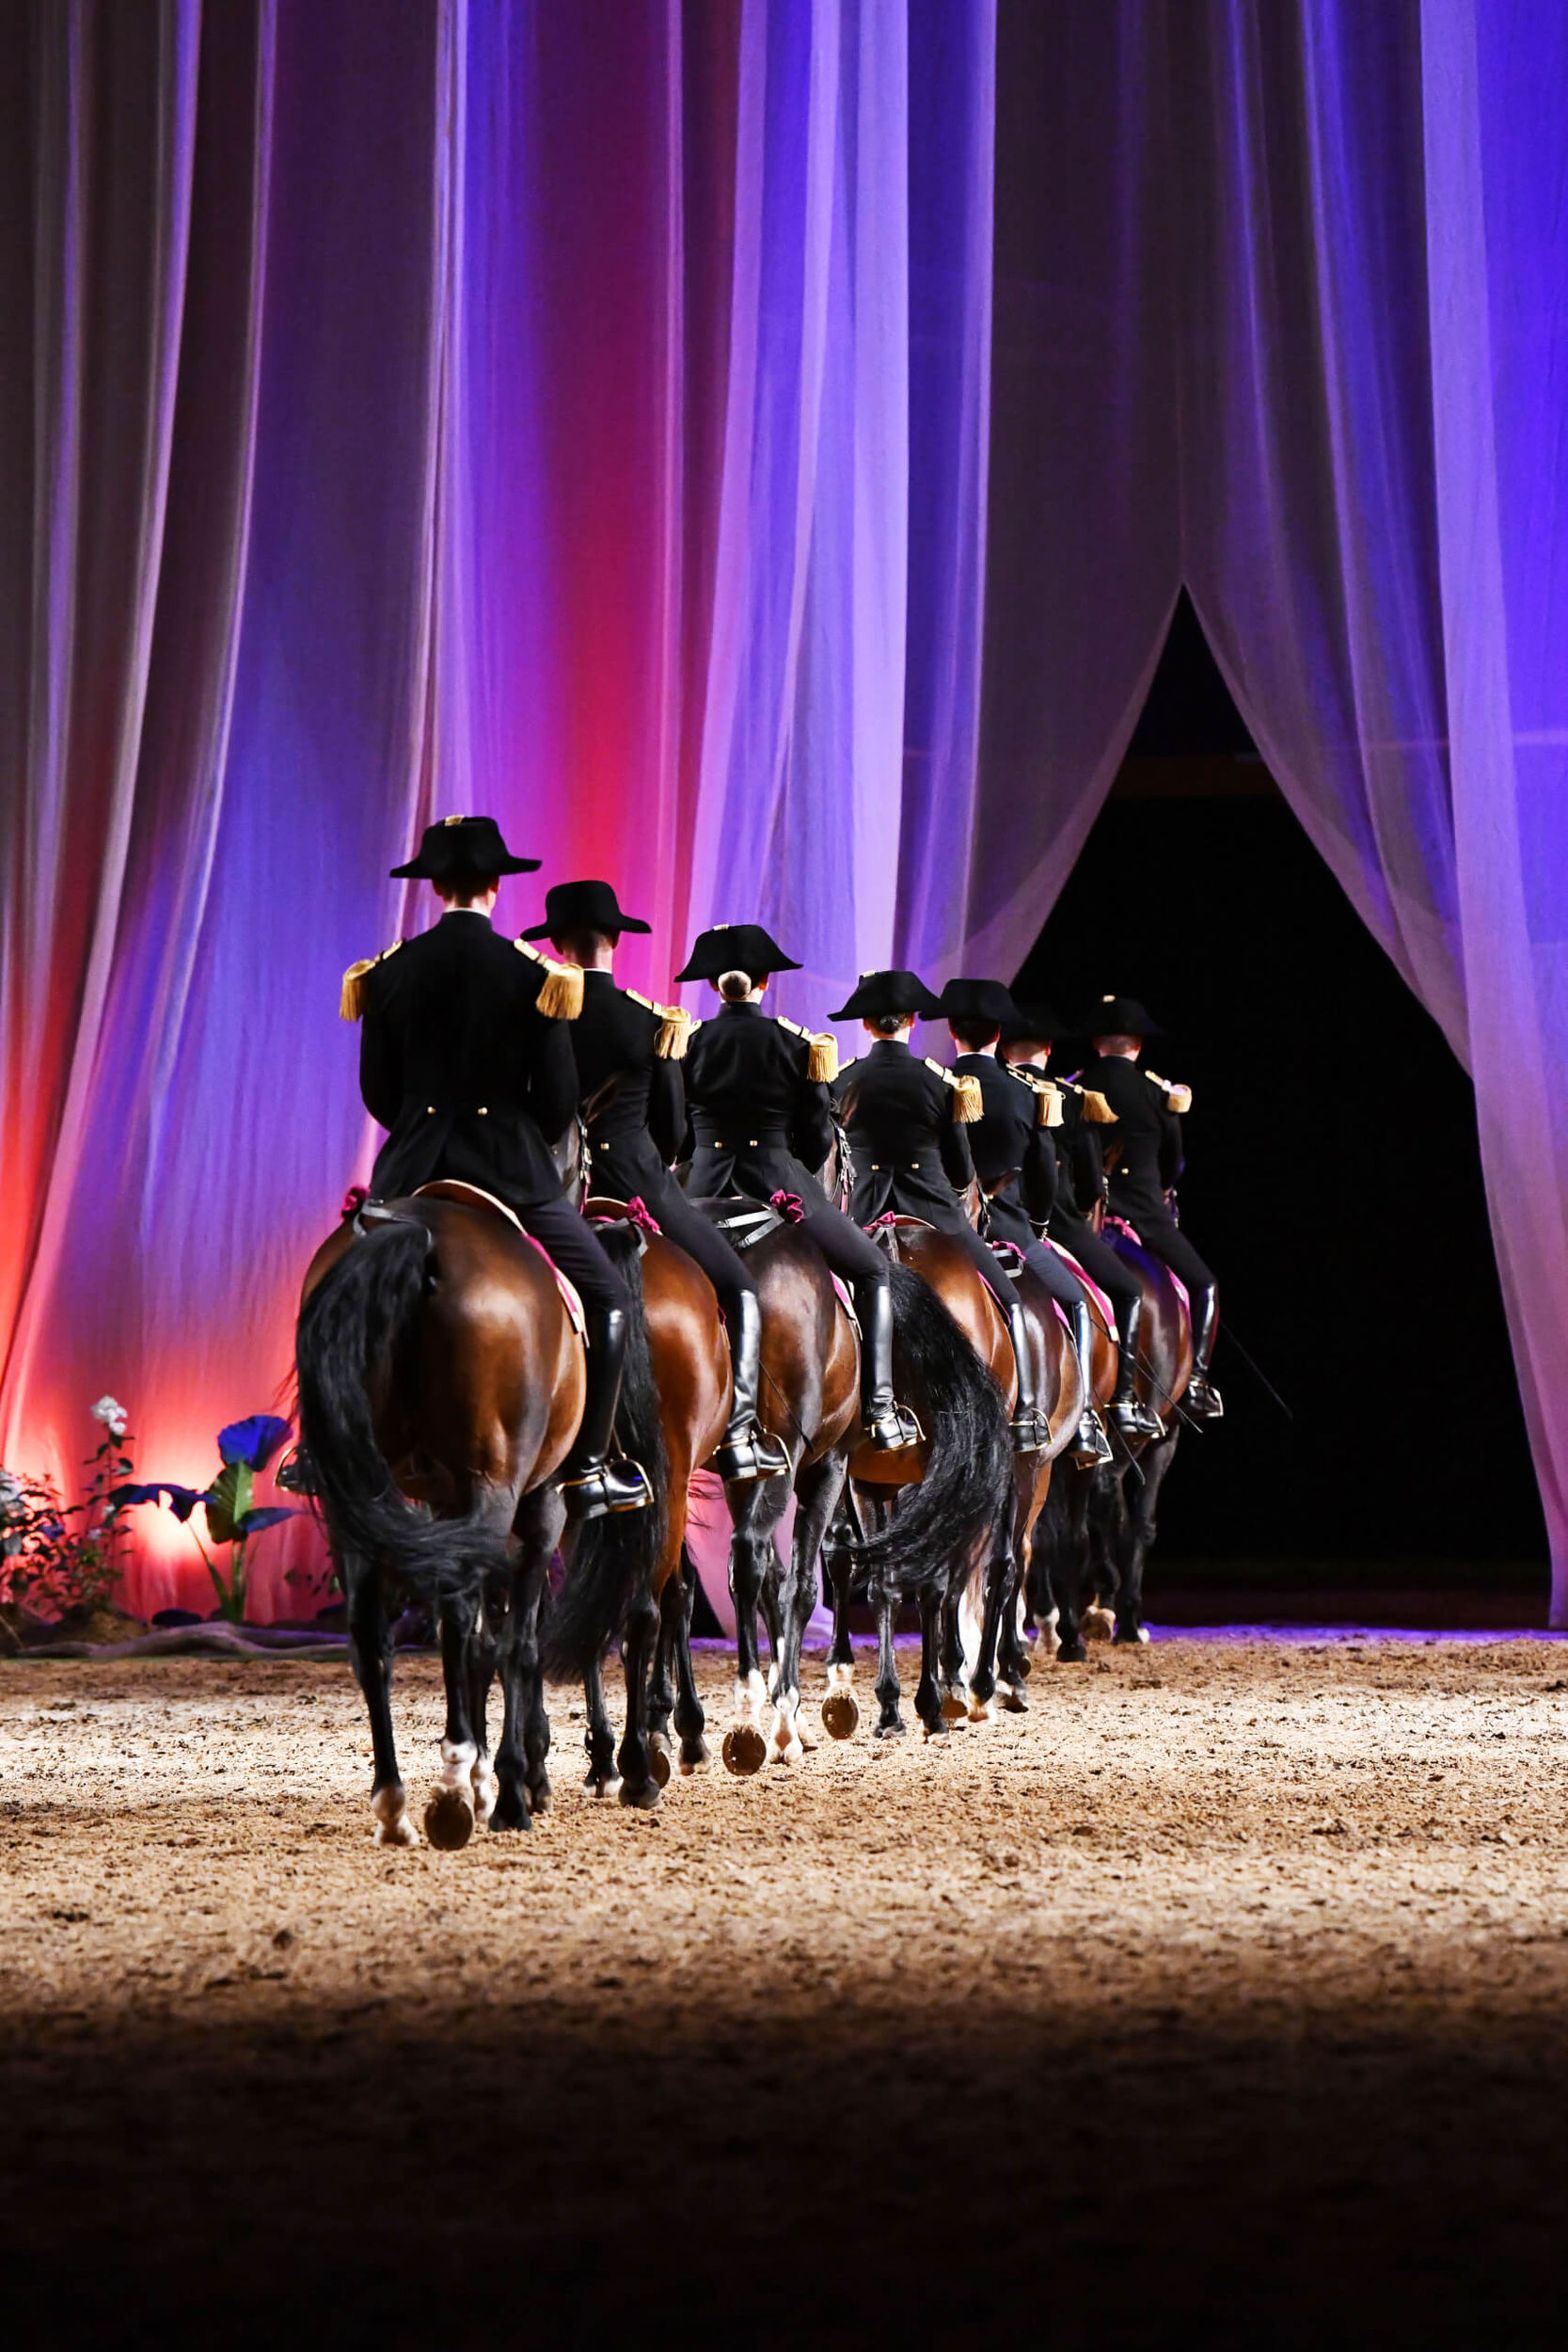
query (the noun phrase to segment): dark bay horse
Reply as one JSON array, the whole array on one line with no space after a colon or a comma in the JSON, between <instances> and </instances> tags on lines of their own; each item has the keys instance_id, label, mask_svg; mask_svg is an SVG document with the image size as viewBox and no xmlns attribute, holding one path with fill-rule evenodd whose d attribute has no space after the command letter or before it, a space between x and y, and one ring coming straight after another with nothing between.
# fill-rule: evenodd
<instances>
[{"instance_id":1,"label":"dark bay horse","mask_svg":"<svg viewBox=\"0 0 1568 2352\"><path fill-rule=\"evenodd\" d=\"M830 1728L835 1728L832 1703L850 1691L854 1666L847 1616L852 1592L863 1574L879 1628L878 1737L896 1736L903 1729L894 1633L898 1600L907 1593L917 1600L922 1629L922 1670L914 1707L927 1739L946 1731L942 1685L959 1674L955 1634L943 1661L942 1625L953 1634L960 1596L976 1576L989 1595L1000 1590L1009 1571L1014 1495L1014 1461L1006 1428L1018 1387L1011 1345L1003 1316L969 1258L955 1240L918 1219L894 1216L873 1230L893 1262L896 1331L913 1343L910 1401L927 1435L912 1462L860 1447L849 1457L852 1492L823 1549L833 1599L834 1633L829 1655L830 1705L823 1710ZM966 1463L970 1488L966 1518L939 1545L928 1546L919 1573L900 1585L877 1570L857 1530L874 1524L883 1537L906 1519L921 1488L896 1490L911 1469L927 1482L940 1461L948 1476L951 1462Z\"/></svg>"},{"instance_id":2,"label":"dark bay horse","mask_svg":"<svg viewBox=\"0 0 1568 2352\"><path fill-rule=\"evenodd\" d=\"M1066 1664L1085 1661L1083 1616L1101 1590L1112 1597L1115 1642L1147 1641L1141 1618L1142 1582L1146 1556L1154 1540L1158 1496L1174 1457L1180 1427L1180 1403L1195 1362L1189 1315L1168 1270L1114 1220L1103 1236L1137 1278L1142 1293L1137 1391L1164 1422L1160 1438L1128 1438L1113 1428L1114 1462L1093 1471L1062 1463L1042 1528L1031 1594L1036 1617L1043 1624L1054 1609L1058 1659Z\"/></svg>"},{"instance_id":3,"label":"dark bay horse","mask_svg":"<svg viewBox=\"0 0 1568 2352\"><path fill-rule=\"evenodd\" d=\"M392 1737L389 1599L410 1585L437 1602L447 1673L447 1732L442 1747L451 1783L468 1778L482 1811L488 1798L489 1767L474 1715L477 1677L467 1666L488 1593L504 1599L504 1723L491 1826L526 1828L531 1806L547 1800L547 1743L539 1643L540 1607L565 1512L552 1480L575 1438L585 1393L584 1353L546 1259L502 1210L461 1184L436 1184L413 1198L367 1210L337 1230L316 1253L306 1275L295 1336L301 1434L314 1465L320 1502L346 1599L351 1659L369 1708L374 1760L372 1804L379 1844L417 1844Z\"/></svg>"}]
</instances>

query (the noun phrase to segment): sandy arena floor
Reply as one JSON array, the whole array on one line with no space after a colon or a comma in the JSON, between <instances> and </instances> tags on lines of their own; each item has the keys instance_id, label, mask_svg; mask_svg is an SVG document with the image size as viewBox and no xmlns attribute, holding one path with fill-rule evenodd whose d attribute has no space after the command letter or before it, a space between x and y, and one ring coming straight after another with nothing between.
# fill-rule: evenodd
<instances>
[{"instance_id":1,"label":"sandy arena floor","mask_svg":"<svg viewBox=\"0 0 1568 2352\"><path fill-rule=\"evenodd\" d=\"M1215 2344L1560 2344L1568 2262L1568 1647L1542 1641L1190 1639L1035 1672L1026 1716L891 1745L860 1736L745 1782L713 1766L644 1818L579 1792L581 1713L554 1694L557 1810L531 1836L479 1836L460 1853L375 1851L368 1836L369 1742L356 1692L338 1663L22 1662L0 1665L0 2115L7 2341L243 2343L820 2345L933 2340L1164 2344L1201 2327ZM399 1728L409 1788L428 1788L439 1718L436 1665L401 1661ZM721 1730L730 1668L717 1651L699 1661L705 1704Z\"/></svg>"}]
</instances>

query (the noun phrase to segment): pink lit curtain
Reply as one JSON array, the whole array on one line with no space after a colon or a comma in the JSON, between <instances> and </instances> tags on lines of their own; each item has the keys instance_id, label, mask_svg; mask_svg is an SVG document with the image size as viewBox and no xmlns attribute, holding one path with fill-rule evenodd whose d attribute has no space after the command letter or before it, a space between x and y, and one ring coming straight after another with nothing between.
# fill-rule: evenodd
<instances>
[{"instance_id":1,"label":"pink lit curtain","mask_svg":"<svg viewBox=\"0 0 1568 2352\"><path fill-rule=\"evenodd\" d=\"M203 1483L220 1423L268 1404L286 1375L298 1276L372 1148L336 992L341 969L435 912L387 876L428 817L484 806L545 870L506 886L502 923L533 919L548 880L600 872L656 927L624 977L661 992L702 923L762 917L806 964L782 1006L813 1019L895 945L896 880L906 850L941 906L974 768L986 479L993 7L957 0L40 0L7 20L0 92L6 541L0 552L0 725L6 766L0 993L6 1113L0 1459L74 1484L105 1390L130 1406L142 1470ZM187 1534L145 1512L133 1601L206 1600ZM258 1565L263 1614L301 1605L284 1579L311 1555L304 1526L266 1538ZM906 785L906 703L943 791Z\"/></svg>"}]
</instances>

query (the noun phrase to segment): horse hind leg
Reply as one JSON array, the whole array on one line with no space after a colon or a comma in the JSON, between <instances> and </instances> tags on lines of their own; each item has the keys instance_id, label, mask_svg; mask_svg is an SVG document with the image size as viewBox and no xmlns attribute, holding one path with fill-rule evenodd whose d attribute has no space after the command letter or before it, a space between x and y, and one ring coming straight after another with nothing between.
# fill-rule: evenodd
<instances>
[{"instance_id":1,"label":"horse hind leg","mask_svg":"<svg viewBox=\"0 0 1568 2352\"><path fill-rule=\"evenodd\" d=\"M407 1812L407 1801L396 1755L390 1703L392 1642L380 1573L375 1564L357 1554L345 1552L339 1561L346 1597L350 1660L366 1702L372 1742L373 1769L372 1809L376 1822L375 1842L380 1846L417 1847L420 1835Z\"/></svg>"},{"instance_id":2,"label":"horse hind leg","mask_svg":"<svg viewBox=\"0 0 1568 2352\"><path fill-rule=\"evenodd\" d=\"M900 1712L901 1687L897 1671L895 1640L895 1600L881 1585L875 1585L871 1595L878 1629L879 1661L875 1690L880 1712L873 1735L879 1739L902 1737L907 1729Z\"/></svg>"},{"instance_id":3,"label":"horse hind leg","mask_svg":"<svg viewBox=\"0 0 1568 2352\"><path fill-rule=\"evenodd\" d=\"M677 1688L673 1724L679 1741L679 1771L689 1776L710 1760L705 1736L705 1716L696 1686L690 1649L690 1628L696 1592L696 1571L689 1550L683 1541L679 1574L669 1581L660 1603L670 1607L672 1618L672 1642Z\"/></svg>"},{"instance_id":4,"label":"horse hind leg","mask_svg":"<svg viewBox=\"0 0 1568 2352\"><path fill-rule=\"evenodd\" d=\"M949 1734L942 1700L940 1682L940 1655L942 1640L942 1599L936 1592L922 1593L920 1599L921 1637L921 1674L913 1705L927 1740L946 1739Z\"/></svg>"},{"instance_id":5,"label":"horse hind leg","mask_svg":"<svg viewBox=\"0 0 1568 2352\"><path fill-rule=\"evenodd\" d=\"M1148 1554L1157 1538L1156 1515L1160 1493L1174 1458L1180 1437L1179 1422L1166 1438L1149 1446L1141 1459L1145 1481L1130 1512L1129 1542L1121 1579L1117 1588L1113 1641L1117 1644L1148 1644L1149 1636L1141 1615L1143 1579Z\"/></svg>"},{"instance_id":6,"label":"horse hind leg","mask_svg":"<svg viewBox=\"0 0 1568 2352\"><path fill-rule=\"evenodd\" d=\"M661 1785L655 1774L646 1729L649 1673L659 1627L659 1610L651 1595L644 1593L635 1598L628 1611L621 1646L626 1694L626 1726L616 1758L621 1776L620 1804L646 1811L658 1804Z\"/></svg>"},{"instance_id":7,"label":"horse hind leg","mask_svg":"<svg viewBox=\"0 0 1568 2352\"><path fill-rule=\"evenodd\" d=\"M619 1795L621 1783L615 1761L615 1738L605 1698L602 1661L595 1660L584 1676L586 1710L585 1744L590 1765L583 1786L591 1795L601 1800Z\"/></svg>"},{"instance_id":8,"label":"horse hind leg","mask_svg":"<svg viewBox=\"0 0 1568 2352\"><path fill-rule=\"evenodd\" d=\"M824 1726L833 1738L850 1738L859 1724L860 1708L853 1695L854 1660L848 1619L855 1559L849 1545L848 1496L846 1489L824 1539L822 1556L827 1583L832 1595L833 1631L826 1666L827 1692L821 1708Z\"/></svg>"},{"instance_id":9,"label":"horse hind leg","mask_svg":"<svg viewBox=\"0 0 1568 2352\"><path fill-rule=\"evenodd\" d=\"M557 1489L548 1486L524 1497L514 1526L517 1549L511 1582L508 1633L502 1665L505 1708L502 1736L496 1760L498 1791L488 1822L492 1830L527 1830L533 1817L548 1809L552 1797L546 1764L551 1731L545 1700L539 1628L550 1560L564 1524L564 1507Z\"/></svg>"}]
</instances>

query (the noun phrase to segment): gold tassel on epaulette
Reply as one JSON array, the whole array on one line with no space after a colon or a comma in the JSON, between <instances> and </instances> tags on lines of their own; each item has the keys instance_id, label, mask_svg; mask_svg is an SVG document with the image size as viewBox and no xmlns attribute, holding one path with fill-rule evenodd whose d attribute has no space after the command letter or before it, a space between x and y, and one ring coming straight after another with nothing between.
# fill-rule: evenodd
<instances>
[{"instance_id":1,"label":"gold tassel on epaulette","mask_svg":"<svg viewBox=\"0 0 1568 2352\"><path fill-rule=\"evenodd\" d=\"M1191 1087L1183 1083L1173 1083L1166 1089L1169 1110L1178 1115L1184 1115L1191 1109L1193 1097Z\"/></svg>"},{"instance_id":2,"label":"gold tassel on epaulette","mask_svg":"<svg viewBox=\"0 0 1568 2352\"><path fill-rule=\"evenodd\" d=\"M357 961L343 973L341 990L340 1015L343 1021L353 1023L361 1020L365 1008L367 976L374 969L375 959Z\"/></svg>"},{"instance_id":3,"label":"gold tassel on epaulette","mask_svg":"<svg viewBox=\"0 0 1568 2352\"><path fill-rule=\"evenodd\" d=\"M836 1041L831 1035L819 1034L811 1037L808 1058L808 1074L813 1082L832 1084L838 1074L838 1057Z\"/></svg>"},{"instance_id":4,"label":"gold tassel on epaulette","mask_svg":"<svg viewBox=\"0 0 1568 2352\"><path fill-rule=\"evenodd\" d=\"M1116 1123L1117 1116L1106 1097L1101 1093L1085 1088L1083 1094L1085 1119L1093 1123Z\"/></svg>"},{"instance_id":5,"label":"gold tassel on epaulette","mask_svg":"<svg viewBox=\"0 0 1568 2352\"><path fill-rule=\"evenodd\" d=\"M581 1014L584 998L583 974L579 966L556 961L520 938L514 941L515 947L543 968L546 974L536 1003L538 1010L547 1018L574 1021Z\"/></svg>"},{"instance_id":6,"label":"gold tassel on epaulette","mask_svg":"<svg viewBox=\"0 0 1568 2352\"><path fill-rule=\"evenodd\" d=\"M979 1081L973 1073L967 1073L953 1080L954 1103L953 1113L955 1123L975 1123L983 1118L983 1097Z\"/></svg>"},{"instance_id":7,"label":"gold tassel on epaulette","mask_svg":"<svg viewBox=\"0 0 1568 2352\"><path fill-rule=\"evenodd\" d=\"M1038 1124L1048 1128L1061 1127L1064 1120L1062 1096L1059 1089L1047 1080L1036 1089L1038 1108Z\"/></svg>"},{"instance_id":8,"label":"gold tassel on epaulette","mask_svg":"<svg viewBox=\"0 0 1568 2352\"><path fill-rule=\"evenodd\" d=\"M685 1057L692 1025L692 1016L680 1006L660 1007L661 1017L656 1039L656 1053L659 1058L682 1060Z\"/></svg>"}]
</instances>

